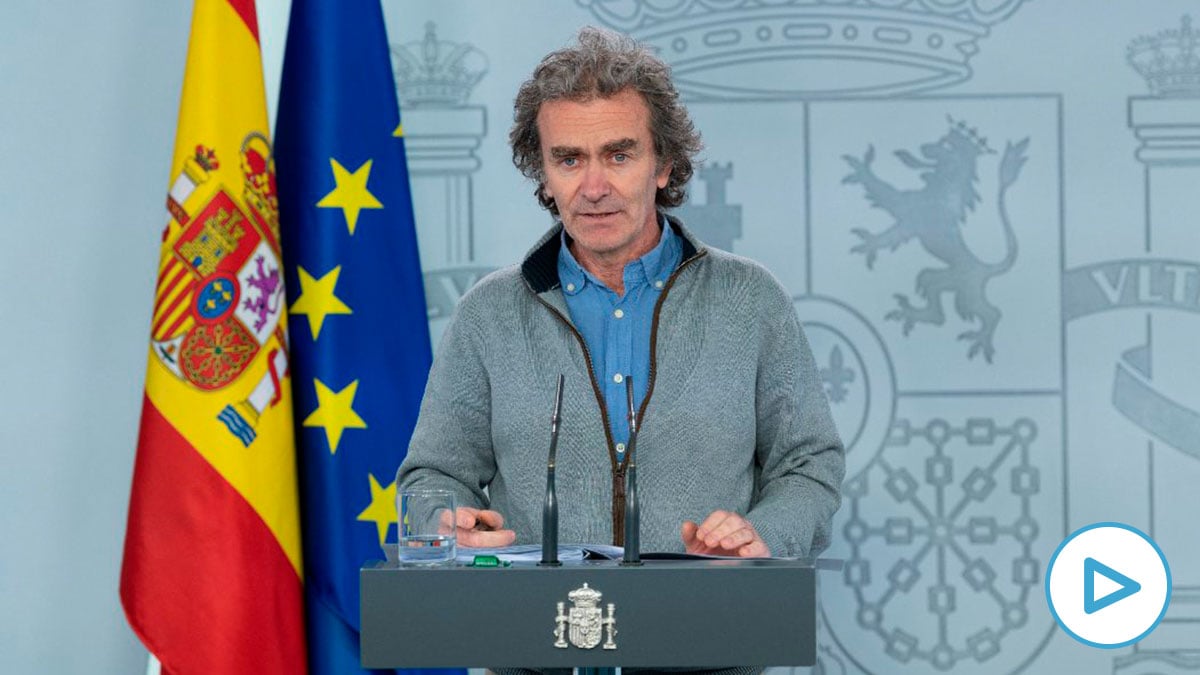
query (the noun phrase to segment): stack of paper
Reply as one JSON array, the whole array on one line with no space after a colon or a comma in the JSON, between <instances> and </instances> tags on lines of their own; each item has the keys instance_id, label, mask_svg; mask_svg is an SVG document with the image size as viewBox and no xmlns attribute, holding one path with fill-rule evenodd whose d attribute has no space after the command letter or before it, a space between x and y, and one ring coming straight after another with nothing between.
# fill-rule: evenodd
<instances>
[{"instance_id":1,"label":"stack of paper","mask_svg":"<svg viewBox=\"0 0 1200 675\"><path fill-rule=\"evenodd\" d=\"M501 547L470 548L459 546L457 552L457 562L470 563L478 556L495 556L502 561L515 562L539 562L542 558L542 547L539 543ZM623 548L618 546L604 545L595 545L569 544L558 546L558 558L559 562L578 561L588 558L619 559L623 554Z\"/></svg>"}]
</instances>

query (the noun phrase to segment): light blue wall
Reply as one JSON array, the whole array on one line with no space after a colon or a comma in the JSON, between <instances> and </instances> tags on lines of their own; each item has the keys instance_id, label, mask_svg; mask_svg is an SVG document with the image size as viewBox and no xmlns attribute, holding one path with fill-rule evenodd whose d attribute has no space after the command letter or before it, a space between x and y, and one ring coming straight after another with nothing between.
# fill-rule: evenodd
<instances>
[{"instance_id":1,"label":"light blue wall","mask_svg":"<svg viewBox=\"0 0 1200 675\"><path fill-rule=\"evenodd\" d=\"M0 433L0 606L0 672L136 672L145 668L144 652L125 623L117 600L117 584L145 358L145 335L158 245L154 233L159 227L186 46L189 6L149 2L100 2L48 3L21 1L0 4L0 176L2 245L0 249Z\"/></svg>"},{"instance_id":2,"label":"light blue wall","mask_svg":"<svg viewBox=\"0 0 1200 675\"><path fill-rule=\"evenodd\" d=\"M1165 428L1112 401L1117 371L1163 396L1200 411L1200 361L1194 357L1200 271L1180 278L1184 309L1148 305L1170 294L1170 271L1139 302L1124 261L1200 261L1196 190L1200 183L1200 150L1165 150L1152 170L1134 156L1142 143L1130 127L1130 100L1152 96L1146 82L1125 60L1133 39L1179 28L1184 13L1200 19L1195 0L891 1L588 1L384 0L392 44L419 43L433 21L437 40L472 45L465 70L478 76L461 101L437 104L405 99L405 120L434 334L439 334L458 294L482 271L515 261L548 224L510 161L505 139L514 91L542 54L565 43L582 23L630 26L675 62L713 166L731 166L723 204L707 203L700 183L682 214L713 241L765 263L793 293L820 362L850 379L835 406L854 474L831 554L866 563L871 582L825 581L821 648L823 673L939 673L928 651L941 642L960 653L952 673L1200 673L1200 602L1200 546L1195 535L1200 437L1182 425ZM110 2L43 3L22 0L0 4L0 232L0 449L0 672L141 672L146 654L123 621L116 590L145 359L146 330L190 14L188 3ZM945 325L916 325L908 336L887 315L904 293L916 304L915 278L937 262L916 240L880 253L871 269L852 251L855 227L878 234L894 220L883 210L869 208L860 185L842 183L854 158L875 147L874 170L883 181L911 190L922 184L896 154L947 134L947 114L977 128L995 151L978 159L980 203L961 228L969 251L989 262L1005 255L996 179L1006 144L1028 138L1027 161L1005 199L1019 248L1014 266L988 281L986 297L1000 312L991 364L955 336L978 325L956 315L949 295ZM1173 564L1177 596L1167 623L1137 651L1086 649L1053 628L1039 585L1014 580L1013 561L1028 555L1042 571L1057 541L1078 525L1119 519L1155 534ZM889 544L881 533L853 540L852 513L870 532L928 524L886 487L911 475L919 495L934 498L926 461L945 455L954 467L953 491L970 471L996 460L1010 443L1016 449L998 461L997 488L959 518L995 518L999 526L1036 522L1027 553L1014 534L980 545L958 530L948 542L994 566L997 596L976 593L955 568L938 568L913 545ZM940 6L953 14L907 26L940 26L943 43L957 29L977 52L968 59L941 51L932 35L885 53L872 50L872 29ZM288 2L259 3L269 95L276 91ZM886 607L879 631L864 623L858 611L886 592L889 571L906 560L921 572L916 587ZM1200 97L1169 107L1155 99L1134 103L1173 121L1177 134L1200 136ZM956 590L958 602L944 640L925 594L939 575ZM840 49L788 51L781 37L823 22ZM898 627L916 638L919 653L905 661L885 649ZM967 638L989 629L1001 635L995 655L973 656ZM1093 312L1124 278L1130 293L1120 309ZM1037 489L1015 494L1013 470L1038 473ZM694 29L713 23L741 31L731 43ZM605 7L629 17L650 7L672 7L627 25ZM1021 622L1005 620L995 596L1021 611ZM941 77L923 90L913 79Z\"/></svg>"}]
</instances>

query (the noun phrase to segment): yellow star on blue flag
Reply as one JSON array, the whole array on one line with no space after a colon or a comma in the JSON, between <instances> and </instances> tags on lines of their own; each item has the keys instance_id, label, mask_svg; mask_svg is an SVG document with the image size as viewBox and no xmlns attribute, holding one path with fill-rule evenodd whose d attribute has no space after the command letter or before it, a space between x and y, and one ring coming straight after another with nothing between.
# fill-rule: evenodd
<instances>
[{"instance_id":1,"label":"yellow star on blue flag","mask_svg":"<svg viewBox=\"0 0 1200 675\"><path fill-rule=\"evenodd\" d=\"M364 209L380 209L384 206L367 187L373 160L368 159L353 172L348 171L336 159L330 158L331 169L336 187L316 203L319 208L337 208L342 210L349 233L354 235L360 211Z\"/></svg>"}]
</instances>

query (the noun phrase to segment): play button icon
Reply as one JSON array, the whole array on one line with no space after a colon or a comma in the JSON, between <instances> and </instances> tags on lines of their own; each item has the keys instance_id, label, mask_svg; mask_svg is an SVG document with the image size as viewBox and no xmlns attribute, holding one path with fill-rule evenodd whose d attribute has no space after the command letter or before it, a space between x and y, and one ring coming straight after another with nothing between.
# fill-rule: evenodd
<instances>
[{"instance_id":1,"label":"play button icon","mask_svg":"<svg viewBox=\"0 0 1200 675\"><path fill-rule=\"evenodd\" d=\"M1087 645L1103 648L1123 647L1141 640L1158 625L1166 611L1171 592L1170 572L1164 555L1155 542L1135 528L1121 523L1105 522L1083 527L1064 540L1050 560L1045 581L1047 599L1051 612L1062 628L1075 639Z\"/></svg>"},{"instance_id":2,"label":"play button icon","mask_svg":"<svg viewBox=\"0 0 1200 675\"><path fill-rule=\"evenodd\" d=\"M1141 590L1141 584L1092 558L1088 557L1084 561L1084 611L1088 614L1092 614L1136 593ZM1111 588L1114 584L1118 587L1112 591L1106 590L1098 599L1096 592L1097 578L1100 574L1100 584Z\"/></svg>"}]
</instances>

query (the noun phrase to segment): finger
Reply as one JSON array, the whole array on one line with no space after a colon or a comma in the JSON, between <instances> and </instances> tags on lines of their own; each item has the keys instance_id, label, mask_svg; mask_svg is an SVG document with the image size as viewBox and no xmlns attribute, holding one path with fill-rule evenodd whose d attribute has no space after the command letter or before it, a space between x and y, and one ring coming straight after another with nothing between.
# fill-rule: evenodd
<instances>
[{"instance_id":1,"label":"finger","mask_svg":"<svg viewBox=\"0 0 1200 675\"><path fill-rule=\"evenodd\" d=\"M721 510L715 510L699 525L696 536L700 539L706 540L709 533L729 516L729 512Z\"/></svg>"},{"instance_id":2,"label":"finger","mask_svg":"<svg viewBox=\"0 0 1200 675\"><path fill-rule=\"evenodd\" d=\"M753 529L747 525L722 538L718 544L720 548L729 551L733 551L753 542L758 538Z\"/></svg>"},{"instance_id":3,"label":"finger","mask_svg":"<svg viewBox=\"0 0 1200 675\"><path fill-rule=\"evenodd\" d=\"M697 541L696 534L699 526L693 521L687 520L682 524L681 531L681 538L685 546L685 550L689 553L695 553L697 548L703 544Z\"/></svg>"},{"instance_id":4,"label":"finger","mask_svg":"<svg viewBox=\"0 0 1200 675\"><path fill-rule=\"evenodd\" d=\"M439 511L438 518L439 532L443 534L448 534L454 528L458 526L457 517L458 519L457 512L452 513L448 509Z\"/></svg>"},{"instance_id":5,"label":"finger","mask_svg":"<svg viewBox=\"0 0 1200 675\"><path fill-rule=\"evenodd\" d=\"M756 540L738 549L737 555L741 557L770 557L770 551L761 539L754 539Z\"/></svg>"},{"instance_id":6,"label":"finger","mask_svg":"<svg viewBox=\"0 0 1200 675\"><path fill-rule=\"evenodd\" d=\"M456 510L456 524L458 528L470 530L475 527L480 510L470 507L458 507Z\"/></svg>"},{"instance_id":7,"label":"finger","mask_svg":"<svg viewBox=\"0 0 1200 675\"><path fill-rule=\"evenodd\" d=\"M504 524L504 518L500 513L490 510L483 510L476 513L476 529L485 529L498 530L502 528Z\"/></svg>"},{"instance_id":8,"label":"finger","mask_svg":"<svg viewBox=\"0 0 1200 675\"><path fill-rule=\"evenodd\" d=\"M480 531L476 530L458 530L458 545L469 548L490 548L507 546L512 544L516 538L515 532L511 530Z\"/></svg>"},{"instance_id":9,"label":"finger","mask_svg":"<svg viewBox=\"0 0 1200 675\"><path fill-rule=\"evenodd\" d=\"M711 547L721 546L721 541L734 533L749 527L749 524L740 516L736 514L729 514L729 516L723 520L704 536L705 544Z\"/></svg>"},{"instance_id":10,"label":"finger","mask_svg":"<svg viewBox=\"0 0 1200 675\"><path fill-rule=\"evenodd\" d=\"M442 535L450 535L454 534L458 527L458 516L456 512L452 512L448 509L442 509L438 514L438 533Z\"/></svg>"}]
</instances>

